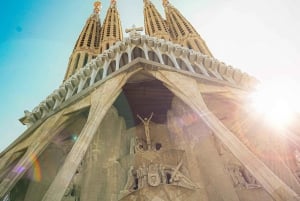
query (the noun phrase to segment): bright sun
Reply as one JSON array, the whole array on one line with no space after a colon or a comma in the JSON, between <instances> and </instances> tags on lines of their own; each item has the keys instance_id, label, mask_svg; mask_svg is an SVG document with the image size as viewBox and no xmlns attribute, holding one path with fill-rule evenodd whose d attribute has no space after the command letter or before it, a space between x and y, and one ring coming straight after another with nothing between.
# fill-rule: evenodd
<instances>
[{"instance_id":1,"label":"bright sun","mask_svg":"<svg viewBox=\"0 0 300 201\"><path fill-rule=\"evenodd\" d=\"M257 89L251 94L250 99L253 109L270 124L278 128L282 128L292 121L296 113L300 112L300 95L299 82L297 85L297 82L292 80L279 79L278 81L274 80L267 82L263 83L257 87Z\"/></svg>"}]
</instances>

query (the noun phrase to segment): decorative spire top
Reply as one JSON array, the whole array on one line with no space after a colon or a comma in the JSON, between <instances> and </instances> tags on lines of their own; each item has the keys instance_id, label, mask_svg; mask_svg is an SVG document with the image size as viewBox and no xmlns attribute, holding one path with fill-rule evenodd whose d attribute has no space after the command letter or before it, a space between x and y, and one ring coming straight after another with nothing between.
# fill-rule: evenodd
<instances>
[{"instance_id":1,"label":"decorative spire top","mask_svg":"<svg viewBox=\"0 0 300 201\"><path fill-rule=\"evenodd\" d=\"M169 5L169 1L167 0L162 0L163 2L163 6L165 6Z\"/></svg>"},{"instance_id":2,"label":"decorative spire top","mask_svg":"<svg viewBox=\"0 0 300 201\"><path fill-rule=\"evenodd\" d=\"M111 0L110 6L112 7L116 7L117 0Z\"/></svg>"},{"instance_id":3,"label":"decorative spire top","mask_svg":"<svg viewBox=\"0 0 300 201\"><path fill-rule=\"evenodd\" d=\"M96 1L95 3L94 1L94 13L98 14L99 13L102 6L102 3L100 1Z\"/></svg>"}]
</instances>

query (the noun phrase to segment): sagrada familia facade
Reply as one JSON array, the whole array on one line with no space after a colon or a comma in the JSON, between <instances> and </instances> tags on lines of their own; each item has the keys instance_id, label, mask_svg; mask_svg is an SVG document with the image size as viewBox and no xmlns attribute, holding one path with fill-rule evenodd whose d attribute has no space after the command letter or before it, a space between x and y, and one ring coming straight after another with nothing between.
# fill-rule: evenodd
<instances>
[{"instance_id":1,"label":"sagrada familia facade","mask_svg":"<svg viewBox=\"0 0 300 201\"><path fill-rule=\"evenodd\" d=\"M0 154L0 201L7 201L300 201L300 138L294 133L289 133L294 138L285 138L281 135L277 135L248 110L246 97L258 82L255 78L214 58L204 41L187 19L167 0L163 0L165 19L157 10L154 4L149 0L144 0L144 20L145 36L141 32L143 27L134 27L125 30L129 36L124 38L116 0L112 0L102 24L99 16L101 5L100 1L94 2L94 11L87 20L71 54L65 77L60 87L54 91L32 111L26 111L20 121L29 127L25 132Z\"/></svg>"}]
</instances>

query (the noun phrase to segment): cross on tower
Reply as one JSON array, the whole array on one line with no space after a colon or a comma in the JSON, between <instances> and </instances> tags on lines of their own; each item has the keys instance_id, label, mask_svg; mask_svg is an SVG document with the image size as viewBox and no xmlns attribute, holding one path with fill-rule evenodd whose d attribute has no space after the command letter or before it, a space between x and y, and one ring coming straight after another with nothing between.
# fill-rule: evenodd
<instances>
[{"instance_id":1,"label":"cross on tower","mask_svg":"<svg viewBox=\"0 0 300 201\"><path fill-rule=\"evenodd\" d=\"M125 30L126 33L129 33L129 36L133 37L132 36L140 35L141 34L137 32L139 31L143 31L143 27L136 27L133 23L132 28L126 29Z\"/></svg>"}]
</instances>

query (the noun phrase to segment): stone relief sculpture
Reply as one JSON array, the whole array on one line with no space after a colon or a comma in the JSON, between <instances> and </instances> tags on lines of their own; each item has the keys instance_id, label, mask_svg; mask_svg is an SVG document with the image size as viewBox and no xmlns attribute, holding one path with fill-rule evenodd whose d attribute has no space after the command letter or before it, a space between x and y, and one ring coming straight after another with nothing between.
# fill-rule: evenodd
<instances>
[{"instance_id":1,"label":"stone relief sculpture","mask_svg":"<svg viewBox=\"0 0 300 201\"><path fill-rule=\"evenodd\" d=\"M151 186L158 186L161 182L161 177L159 173L159 171L158 164L151 164L149 165L148 174L148 184Z\"/></svg>"},{"instance_id":2,"label":"stone relief sculpture","mask_svg":"<svg viewBox=\"0 0 300 201\"><path fill-rule=\"evenodd\" d=\"M147 167L144 163L141 167L134 168L133 166L129 167L127 181L123 189L120 193L120 199L138 190L148 187L155 187L163 184L166 185L174 185L190 189L195 189L199 187L191 181L187 176L180 172L180 169L182 165L182 160L176 167L172 166L154 163L151 162Z\"/></svg>"},{"instance_id":3,"label":"stone relief sculpture","mask_svg":"<svg viewBox=\"0 0 300 201\"><path fill-rule=\"evenodd\" d=\"M62 201L79 201L80 199L80 191L79 187L80 183L80 176L83 163L83 161L79 166L71 182L66 190L63 198Z\"/></svg>"},{"instance_id":4,"label":"stone relief sculpture","mask_svg":"<svg viewBox=\"0 0 300 201\"><path fill-rule=\"evenodd\" d=\"M135 185L136 171L135 173L134 168L132 165L128 171L127 177L127 181L124 188L126 192L130 192L136 189L137 187Z\"/></svg>"},{"instance_id":5,"label":"stone relief sculpture","mask_svg":"<svg viewBox=\"0 0 300 201\"><path fill-rule=\"evenodd\" d=\"M235 187L243 189L244 188L249 189L256 188L260 188L261 186L257 181L250 173L247 169L241 166L234 164L230 164L226 168L230 175L233 181Z\"/></svg>"},{"instance_id":6,"label":"stone relief sculpture","mask_svg":"<svg viewBox=\"0 0 300 201\"><path fill-rule=\"evenodd\" d=\"M147 150L146 146L147 148L146 142L142 139L135 137L135 141L134 148L135 153L142 152L146 151Z\"/></svg>"}]
</instances>

